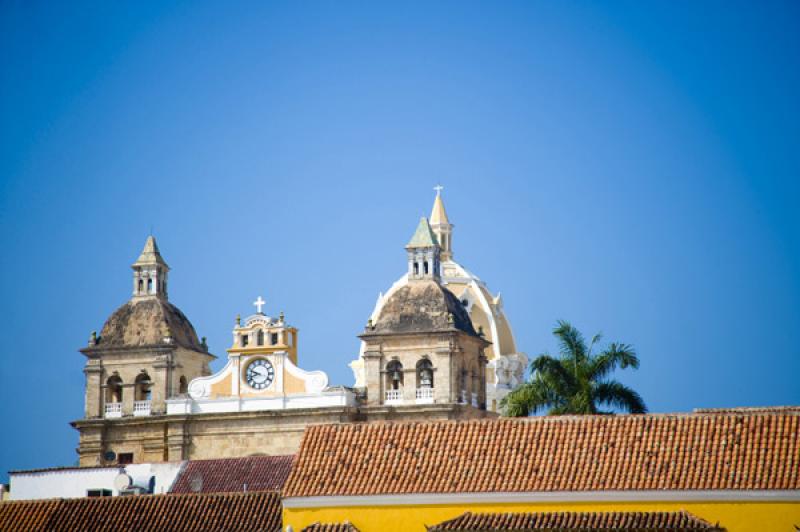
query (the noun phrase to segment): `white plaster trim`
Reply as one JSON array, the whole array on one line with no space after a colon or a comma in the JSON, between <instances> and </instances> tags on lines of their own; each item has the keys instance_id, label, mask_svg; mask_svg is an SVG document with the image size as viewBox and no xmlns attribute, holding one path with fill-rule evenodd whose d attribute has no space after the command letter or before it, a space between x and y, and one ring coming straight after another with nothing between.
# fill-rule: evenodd
<instances>
[{"instance_id":1,"label":"white plaster trim","mask_svg":"<svg viewBox=\"0 0 800 532\"><path fill-rule=\"evenodd\" d=\"M286 370L293 376L305 382L305 391L311 394L320 393L328 386L328 377L326 373L319 370L311 371L307 371L297 367L291 360L286 352L280 352L284 354L283 361Z\"/></svg>"},{"instance_id":2,"label":"white plaster trim","mask_svg":"<svg viewBox=\"0 0 800 532\"><path fill-rule=\"evenodd\" d=\"M406 506L460 504L517 503L624 502L800 502L800 490L649 490L647 491L606 491L514 492L468 493L440 494L408 494L386 495L344 496L289 497L282 500L283 508L309 508L359 506Z\"/></svg>"},{"instance_id":3,"label":"white plaster trim","mask_svg":"<svg viewBox=\"0 0 800 532\"><path fill-rule=\"evenodd\" d=\"M224 380L225 377L229 377L233 368L233 358L230 358L226 364L218 373L208 376L195 378L189 383L188 390L189 396L193 399L199 399L208 397L210 394L210 389L212 385Z\"/></svg>"}]
</instances>

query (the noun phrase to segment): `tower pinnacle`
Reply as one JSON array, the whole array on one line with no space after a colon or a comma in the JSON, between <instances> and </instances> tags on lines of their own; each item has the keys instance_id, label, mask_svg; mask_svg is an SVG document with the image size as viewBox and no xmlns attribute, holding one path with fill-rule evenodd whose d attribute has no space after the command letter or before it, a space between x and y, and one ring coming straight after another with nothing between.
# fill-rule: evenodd
<instances>
[{"instance_id":1,"label":"tower pinnacle","mask_svg":"<svg viewBox=\"0 0 800 532\"><path fill-rule=\"evenodd\" d=\"M449 223L447 215L440 192L445 188L438 184L434 189L436 194L430 218L430 226L437 238L440 248L440 253L441 261L445 261L452 260L452 251L451 242L453 225Z\"/></svg>"},{"instance_id":2,"label":"tower pinnacle","mask_svg":"<svg viewBox=\"0 0 800 532\"><path fill-rule=\"evenodd\" d=\"M140 297L153 296L167 298L167 275L169 271L169 267L161 255L154 236L150 235L147 239L144 247L139 257L132 266L133 272L133 293L134 297Z\"/></svg>"}]
</instances>

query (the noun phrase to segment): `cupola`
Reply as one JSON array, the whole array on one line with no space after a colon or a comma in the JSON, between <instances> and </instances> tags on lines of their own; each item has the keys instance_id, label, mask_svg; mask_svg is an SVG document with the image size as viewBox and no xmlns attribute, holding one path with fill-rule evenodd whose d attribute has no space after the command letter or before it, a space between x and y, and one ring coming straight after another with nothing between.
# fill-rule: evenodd
<instances>
[{"instance_id":1,"label":"cupola","mask_svg":"<svg viewBox=\"0 0 800 532\"><path fill-rule=\"evenodd\" d=\"M408 261L408 281L430 280L439 281L440 277L440 248L436 237L432 230L427 218L422 217L413 236L406 246Z\"/></svg>"},{"instance_id":2,"label":"cupola","mask_svg":"<svg viewBox=\"0 0 800 532\"><path fill-rule=\"evenodd\" d=\"M147 238L144 248L136 262L131 266L133 270L133 293L134 297L149 297L154 296L167 299L167 279L169 267L160 254L154 235Z\"/></svg>"}]
</instances>

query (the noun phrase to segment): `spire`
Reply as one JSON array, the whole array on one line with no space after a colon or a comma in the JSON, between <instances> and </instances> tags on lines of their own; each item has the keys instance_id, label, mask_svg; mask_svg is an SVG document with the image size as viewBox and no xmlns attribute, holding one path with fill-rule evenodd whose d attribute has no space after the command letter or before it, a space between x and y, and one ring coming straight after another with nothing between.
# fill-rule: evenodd
<instances>
[{"instance_id":1,"label":"spire","mask_svg":"<svg viewBox=\"0 0 800 532\"><path fill-rule=\"evenodd\" d=\"M449 222L441 195L442 187L440 184L433 188L437 191L433 206L430 219L430 224L440 246L440 260L445 261L452 260L452 251L451 242L453 225Z\"/></svg>"},{"instance_id":2,"label":"spire","mask_svg":"<svg viewBox=\"0 0 800 532\"><path fill-rule=\"evenodd\" d=\"M169 267L161 255L154 236L150 235L147 239L144 247L139 257L132 266L133 271L133 293L134 297L156 297L167 298L167 280Z\"/></svg>"},{"instance_id":3,"label":"spire","mask_svg":"<svg viewBox=\"0 0 800 532\"><path fill-rule=\"evenodd\" d=\"M446 212L441 196L441 191L443 188L440 184L433 188L436 190L436 195L430 218L430 222L432 225L447 224L449 225L449 221Z\"/></svg>"},{"instance_id":4,"label":"spire","mask_svg":"<svg viewBox=\"0 0 800 532\"><path fill-rule=\"evenodd\" d=\"M422 217L413 236L405 248L420 248L438 246L438 242L426 217Z\"/></svg>"},{"instance_id":5,"label":"spire","mask_svg":"<svg viewBox=\"0 0 800 532\"><path fill-rule=\"evenodd\" d=\"M145 266L157 264L169 268L162 257L159 250L154 236L150 235L147 239L144 247L139 257L133 266Z\"/></svg>"},{"instance_id":6,"label":"spire","mask_svg":"<svg viewBox=\"0 0 800 532\"><path fill-rule=\"evenodd\" d=\"M427 219L428 218L422 217L413 236L406 247L408 258L408 276L409 280L434 280L438 281L440 277L439 268L439 257L440 249L438 241Z\"/></svg>"}]
</instances>

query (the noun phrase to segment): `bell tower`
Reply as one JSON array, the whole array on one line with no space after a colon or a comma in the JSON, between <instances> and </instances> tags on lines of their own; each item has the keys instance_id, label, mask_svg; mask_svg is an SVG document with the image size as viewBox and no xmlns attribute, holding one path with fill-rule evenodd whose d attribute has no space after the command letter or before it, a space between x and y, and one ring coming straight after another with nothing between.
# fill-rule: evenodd
<instances>
[{"instance_id":1,"label":"bell tower","mask_svg":"<svg viewBox=\"0 0 800 532\"><path fill-rule=\"evenodd\" d=\"M440 248L436 237L432 230L427 218L422 217L416 230L410 241L406 246L408 258L408 281L429 280L440 281Z\"/></svg>"},{"instance_id":2,"label":"bell tower","mask_svg":"<svg viewBox=\"0 0 800 532\"><path fill-rule=\"evenodd\" d=\"M72 423L80 432L80 465L103 465L119 461L137 462L184 459L185 445L181 438L165 439L163 427L148 434L142 431L136 438L125 438L127 427L153 416L166 414L168 402L187 395L189 381L210 374L209 364L215 357L209 352L205 339L200 340L188 318L168 300L168 266L160 253L154 237L149 236L137 260L133 264L133 296L109 316L99 334L92 331L88 345L79 350L86 358L84 373L86 378L84 418Z\"/></svg>"},{"instance_id":3,"label":"bell tower","mask_svg":"<svg viewBox=\"0 0 800 532\"><path fill-rule=\"evenodd\" d=\"M169 267L162 257L160 253L154 237L152 235L147 238L144 248L136 262L132 265L133 273L133 296L138 298L143 297L155 296L167 300L167 280Z\"/></svg>"}]
</instances>

